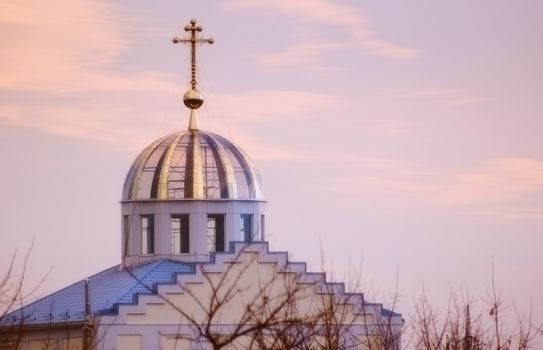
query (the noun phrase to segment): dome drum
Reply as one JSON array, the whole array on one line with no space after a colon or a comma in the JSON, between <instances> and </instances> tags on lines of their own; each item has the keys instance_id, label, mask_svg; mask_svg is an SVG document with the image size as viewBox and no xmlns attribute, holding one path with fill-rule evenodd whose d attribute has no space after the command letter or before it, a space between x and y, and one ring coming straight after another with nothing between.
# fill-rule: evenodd
<instances>
[{"instance_id":1,"label":"dome drum","mask_svg":"<svg viewBox=\"0 0 543 350\"><path fill-rule=\"evenodd\" d=\"M219 135L199 130L188 130L171 134L157 140L141 152L129 170L124 184L121 204L122 218L122 258L124 267L131 267L153 259L164 258L186 261L207 261L212 253L228 250L231 241L264 241L264 219L265 203L262 196L260 178L253 165L241 149Z\"/></svg>"},{"instance_id":2,"label":"dome drum","mask_svg":"<svg viewBox=\"0 0 543 350\"><path fill-rule=\"evenodd\" d=\"M134 266L146 261L161 258L186 261L208 261L211 253L229 250L229 242L240 241L264 241L265 202L230 200L222 201L191 200L187 201L164 201L122 202L122 245L123 267Z\"/></svg>"}]
</instances>

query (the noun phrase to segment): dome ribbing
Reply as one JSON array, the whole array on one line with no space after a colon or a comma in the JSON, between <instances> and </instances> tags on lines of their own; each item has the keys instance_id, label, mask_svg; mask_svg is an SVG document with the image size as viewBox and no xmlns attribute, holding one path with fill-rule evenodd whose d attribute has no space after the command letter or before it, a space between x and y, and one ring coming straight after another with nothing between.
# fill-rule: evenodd
<instances>
[{"instance_id":1,"label":"dome ribbing","mask_svg":"<svg viewBox=\"0 0 543 350\"><path fill-rule=\"evenodd\" d=\"M157 140L141 152L131 167L127 175L123 189L122 201L157 200L208 199L219 199L262 200L261 185L260 179L253 165L242 150L221 136L213 133L200 130L188 130L174 133Z\"/></svg>"}]
</instances>

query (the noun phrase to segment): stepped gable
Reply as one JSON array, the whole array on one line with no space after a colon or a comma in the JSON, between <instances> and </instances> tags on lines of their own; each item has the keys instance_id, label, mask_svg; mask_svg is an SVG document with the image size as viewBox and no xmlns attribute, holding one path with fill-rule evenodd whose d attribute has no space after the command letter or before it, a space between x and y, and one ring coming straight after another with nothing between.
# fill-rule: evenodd
<instances>
[{"instance_id":1,"label":"stepped gable","mask_svg":"<svg viewBox=\"0 0 543 350\"><path fill-rule=\"evenodd\" d=\"M250 243L237 241L230 243L230 249L226 252L214 252L209 262L202 262L194 263L194 270L189 274L177 274L177 284L170 281L166 283L158 283L153 294L141 293L148 295L145 301L140 300L135 304L119 304L119 313L134 314L144 313L147 303L154 305L166 303L165 299L168 294L176 294L180 293L177 285L202 284L206 279L202 274L222 274L226 272L229 264L244 262L243 254L257 254L256 263L276 264L278 273L290 273L296 275L297 283L306 284L315 284L316 294L334 294L339 303L352 305L355 314L361 315L369 312L387 319L397 318L401 320L401 314L385 308L382 303L375 303L366 301L363 293L358 292L352 293L346 291L345 283L327 281L325 272L308 272L306 262L293 262L288 260L288 253L281 251L269 251L269 242L256 242ZM160 295L159 301L152 296Z\"/></svg>"}]
</instances>

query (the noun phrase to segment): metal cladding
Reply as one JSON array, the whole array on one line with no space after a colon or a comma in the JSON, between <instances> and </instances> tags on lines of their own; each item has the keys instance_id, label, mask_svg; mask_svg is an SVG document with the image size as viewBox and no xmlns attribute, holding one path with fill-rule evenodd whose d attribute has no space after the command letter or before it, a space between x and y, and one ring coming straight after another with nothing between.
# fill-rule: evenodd
<instances>
[{"instance_id":1,"label":"metal cladding","mask_svg":"<svg viewBox=\"0 0 543 350\"><path fill-rule=\"evenodd\" d=\"M188 130L174 133L157 140L142 151L131 167L125 180L122 201L155 200L210 199L263 200L260 178L253 165L242 150L221 136L216 134L199 130Z\"/></svg>"},{"instance_id":2,"label":"metal cladding","mask_svg":"<svg viewBox=\"0 0 543 350\"><path fill-rule=\"evenodd\" d=\"M165 259L159 259L136 267L130 270L122 269L117 265L96 274L88 278L91 287L90 300L90 314L117 314L120 305L133 305L138 296L144 294L149 294L158 283L168 284L175 283L178 275L194 274L194 265L190 263ZM18 310L4 316L0 320L0 326L18 326L46 325L52 331L52 326L60 324L67 325L72 322L80 322L85 321L85 310L84 289L85 281L82 280L40 299Z\"/></svg>"}]
</instances>

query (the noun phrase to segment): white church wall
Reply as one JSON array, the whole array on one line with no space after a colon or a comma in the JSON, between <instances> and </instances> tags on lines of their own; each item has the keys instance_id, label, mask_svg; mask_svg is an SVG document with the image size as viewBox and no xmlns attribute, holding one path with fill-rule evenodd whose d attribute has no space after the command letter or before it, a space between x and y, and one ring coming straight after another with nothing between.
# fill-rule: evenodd
<instances>
[{"instance_id":1,"label":"white church wall","mask_svg":"<svg viewBox=\"0 0 543 350\"><path fill-rule=\"evenodd\" d=\"M367 345L370 334L379 334L381 326L388 324L399 332L403 323L399 315L388 319L381 315L380 305L363 303L363 296L359 294L348 294L343 291L343 285L325 282L324 274L313 274L305 272L305 264L289 263L285 253L268 253L266 244L261 243L249 245L236 244L236 252L217 254L215 262L208 264L199 264L195 274L179 275L177 284L159 286L157 295L139 295L138 305L120 305L118 316L107 316L102 318L100 325L107 339L121 332L140 333L144 342L156 347L160 344L169 349L183 348L189 338L196 338L195 325L210 323L217 334L228 334L238 325L251 326L273 311L284 312L291 307L300 319L314 323L324 329L327 321L350 332L356 337L363 337ZM319 316L327 306L335 313L334 318L325 320ZM217 307L209 307L214 295ZM284 303L285 307L275 310L280 303ZM286 302L289 297L293 299L293 303Z\"/></svg>"},{"instance_id":2,"label":"white church wall","mask_svg":"<svg viewBox=\"0 0 543 350\"><path fill-rule=\"evenodd\" d=\"M60 349L73 350L82 350L83 341L81 327L59 326L53 326L47 327L45 326L40 329L26 330L15 329L14 333L21 332L21 338L13 341L12 343L6 344L0 344L0 348L24 350L56 350Z\"/></svg>"},{"instance_id":3,"label":"white church wall","mask_svg":"<svg viewBox=\"0 0 543 350\"><path fill-rule=\"evenodd\" d=\"M140 335L126 334L119 334L118 336L117 334L116 345L116 349L119 350L141 350L142 348L142 336Z\"/></svg>"}]
</instances>

